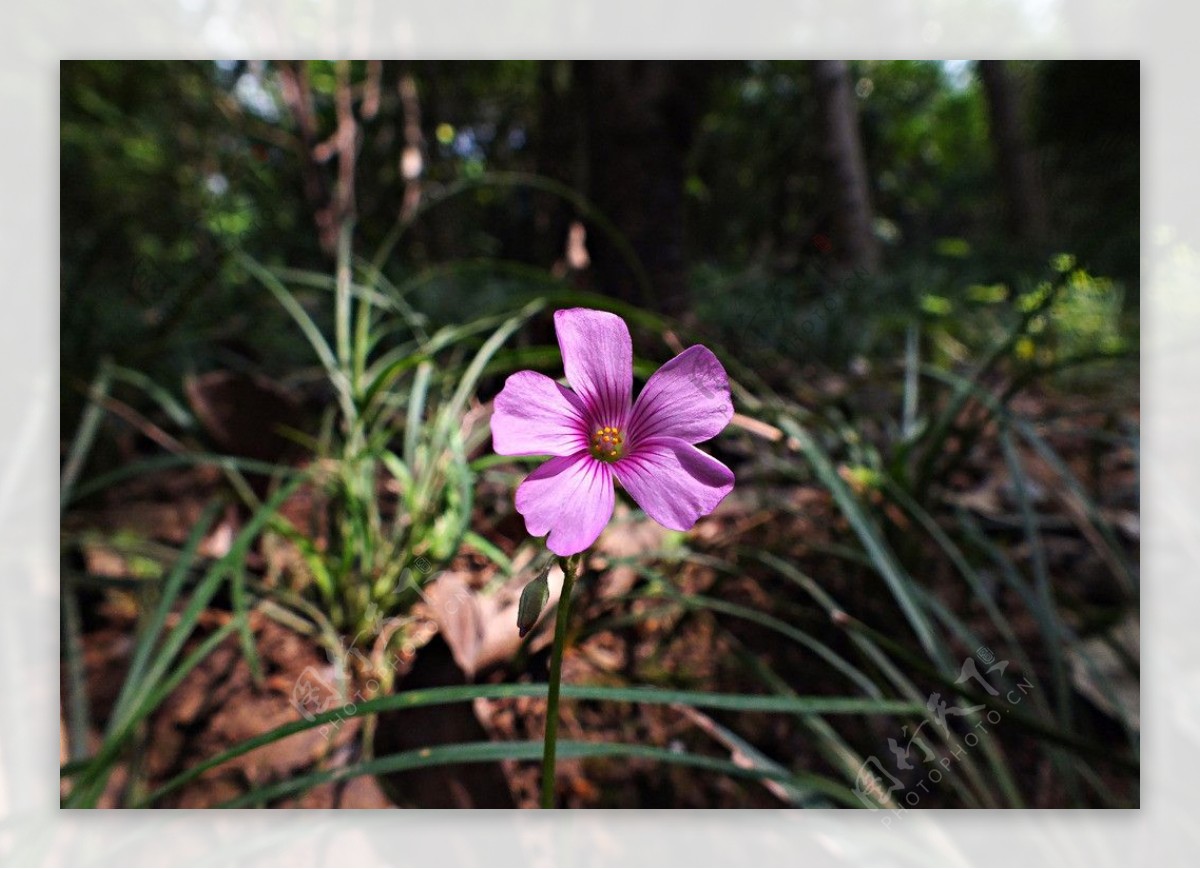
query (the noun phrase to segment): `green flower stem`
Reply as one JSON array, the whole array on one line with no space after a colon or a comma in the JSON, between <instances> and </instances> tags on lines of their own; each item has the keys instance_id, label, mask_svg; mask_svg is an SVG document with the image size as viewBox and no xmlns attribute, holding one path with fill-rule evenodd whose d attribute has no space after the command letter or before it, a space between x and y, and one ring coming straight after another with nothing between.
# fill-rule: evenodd
<instances>
[{"instance_id":1,"label":"green flower stem","mask_svg":"<svg viewBox=\"0 0 1200 869\"><path fill-rule=\"evenodd\" d=\"M569 616L571 593L578 568L582 561L582 555L558 559L565 575L557 609L547 699L547 716L545 728L541 798L541 808L555 808L555 775L557 734L559 718L559 700L563 653L565 647Z\"/></svg>"}]
</instances>

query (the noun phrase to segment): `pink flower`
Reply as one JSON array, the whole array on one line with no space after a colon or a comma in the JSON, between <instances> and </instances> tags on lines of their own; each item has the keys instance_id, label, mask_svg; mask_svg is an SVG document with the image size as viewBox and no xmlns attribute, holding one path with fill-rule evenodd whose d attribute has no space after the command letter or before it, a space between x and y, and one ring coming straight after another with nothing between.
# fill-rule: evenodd
<instances>
[{"instance_id":1,"label":"pink flower","mask_svg":"<svg viewBox=\"0 0 1200 869\"><path fill-rule=\"evenodd\" d=\"M495 452L502 455L550 455L554 457L529 475L517 490L515 503L531 536L549 535L546 546L560 557L576 554L593 544L613 514L615 477L649 516L667 528L688 531L699 517L712 511L733 488L734 476L728 468L693 445L716 436L728 423L733 413L726 373L713 353L701 345L692 346L662 366L647 382L636 402L632 402L632 344L627 325L615 314L578 308L555 312L555 327L570 389L535 371L520 371L510 376L495 401L491 425Z\"/></svg>"}]
</instances>

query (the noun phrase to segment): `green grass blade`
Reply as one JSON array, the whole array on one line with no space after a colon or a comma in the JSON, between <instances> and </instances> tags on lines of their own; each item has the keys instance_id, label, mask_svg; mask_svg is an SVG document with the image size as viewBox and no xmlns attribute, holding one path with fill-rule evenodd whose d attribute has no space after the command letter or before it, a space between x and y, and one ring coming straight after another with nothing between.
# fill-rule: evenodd
<instances>
[{"instance_id":1,"label":"green grass blade","mask_svg":"<svg viewBox=\"0 0 1200 869\"><path fill-rule=\"evenodd\" d=\"M877 570L891 591L919 642L931 659L946 673L951 668L948 652L934 628L914 591L915 582L901 566L884 541L880 533L847 485L836 472L829 458L807 431L792 419L785 417L779 423L786 433L797 440L821 482L828 488L872 559Z\"/></svg>"},{"instance_id":2,"label":"green grass blade","mask_svg":"<svg viewBox=\"0 0 1200 869\"><path fill-rule=\"evenodd\" d=\"M194 429L196 425L193 415L168 391L142 372L119 365L112 365L111 370L114 378L124 381L140 389L153 400L154 400L175 425L184 430Z\"/></svg>"},{"instance_id":3,"label":"green grass blade","mask_svg":"<svg viewBox=\"0 0 1200 869\"><path fill-rule=\"evenodd\" d=\"M211 526L221 505L214 502L209 504L193 527L177 560L175 566L162 585L157 606L147 620L136 643L127 675L110 717L108 733L113 733L122 723L133 699L141 685L171 609L182 591L183 585L194 562L198 548Z\"/></svg>"},{"instance_id":4,"label":"green grass blade","mask_svg":"<svg viewBox=\"0 0 1200 869\"><path fill-rule=\"evenodd\" d=\"M258 788L224 804L221 808L235 808L259 805L330 782L342 782L364 775L378 775L453 764L466 764L513 760L533 761L541 757L543 747L541 741L463 743L433 746L411 750L330 770L312 773ZM638 744L602 742L560 741L557 747L557 756L562 759L613 758L636 758L652 760L667 764L696 768L737 778L779 780L791 786L818 790L849 806L860 805L851 790L840 784L817 775L792 773L736 764L722 759Z\"/></svg>"},{"instance_id":5,"label":"green grass blade","mask_svg":"<svg viewBox=\"0 0 1200 869\"><path fill-rule=\"evenodd\" d=\"M237 628L243 655L249 666L252 680L256 686L261 686L263 678L262 668L250 623L251 611L247 600L245 563L241 562L232 568L230 593L233 612L233 623Z\"/></svg>"},{"instance_id":6,"label":"green grass blade","mask_svg":"<svg viewBox=\"0 0 1200 869\"><path fill-rule=\"evenodd\" d=\"M569 699L660 704L684 704L700 709L721 709L733 711L814 715L891 715L918 714L923 710L919 705L905 702L853 697L784 697L769 695L741 695L640 687L563 685L562 696ZM148 805L213 768L256 749L297 733L357 717L393 711L484 699L498 699L546 696L548 686L544 684L452 686L413 690L357 703L353 711L341 707L289 723L238 744L181 773L148 796L141 806Z\"/></svg>"},{"instance_id":7,"label":"green grass blade","mask_svg":"<svg viewBox=\"0 0 1200 869\"><path fill-rule=\"evenodd\" d=\"M829 647L806 632L772 616L755 609L708 596L682 594L665 585L657 574L643 567L641 572L659 581L660 588L633 596L639 599L658 598L672 601L693 610L719 612L757 624L792 640L812 652L844 676L870 698L878 699L883 697L879 687L863 672Z\"/></svg>"},{"instance_id":8,"label":"green grass blade","mask_svg":"<svg viewBox=\"0 0 1200 869\"><path fill-rule=\"evenodd\" d=\"M468 530L463 537L464 542L468 544L478 551L499 567L502 573L507 576L511 576L513 571L512 561L501 549L478 533Z\"/></svg>"},{"instance_id":9,"label":"green grass blade","mask_svg":"<svg viewBox=\"0 0 1200 869\"><path fill-rule=\"evenodd\" d=\"M126 465L96 477L76 486L66 502L66 506L124 480L157 471L179 467L213 466L225 471L235 470L287 479L306 474L305 470L271 463L225 455L204 453L187 453L189 454L159 456Z\"/></svg>"},{"instance_id":10,"label":"green grass blade","mask_svg":"<svg viewBox=\"0 0 1200 869\"><path fill-rule=\"evenodd\" d=\"M318 357L337 393L345 419L352 420L356 418L351 385L347 371L340 366L338 355L333 350L317 325L291 291L287 289L276 276L247 255L239 254L238 259L257 280L267 288L299 327Z\"/></svg>"},{"instance_id":11,"label":"green grass blade","mask_svg":"<svg viewBox=\"0 0 1200 869\"><path fill-rule=\"evenodd\" d=\"M418 366L409 396L405 428L403 455L405 464L410 469L415 466L417 447L424 424L425 409L433 366L431 362L425 361Z\"/></svg>"},{"instance_id":12,"label":"green grass blade","mask_svg":"<svg viewBox=\"0 0 1200 869\"><path fill-rule=\"evenodd\" d=\"M82 639L82 621L79 607L78 592L72 577L64 576L62 581L63 609L63 652L66 659L68 692L68 722L69 756L72 760L79 760L87 755L87 737L90 727L90 715Z\"/></svg>"},{"instance_id":13,"label":"green grass blade","mask_svg":"<svg viewBox=\"0 0 1200 869\"><path fill-rule=\"evenodd\" d=\"M107 395L110 388L113 374L110 361L106 359L101 362L98 373L88 390L88 403L84 411L61 474L60 487L60 510L65 508L74 498L79 497L75 491L75 486L94 442L103 413L101 402Z\"/></svg>"},{"instance_id":14,"label":"green grass blade","mask_svg":"<svg viewBox=\"0 0 1200 869\"><path fill-rule=\"evenodd\" d=\"M1048 570L1043 542L1037 528L1032 504L1029 497L1024 465L1015 449L1007 428L1001 430L1000 439L1002 450L1016 493L1025 536L1030 549L1030 555L1035 581L1035 591L1041 609L1050 624L1058 625L1058 611ZM1056 629L1047 635L1046 652L1051 662L1053 685L1059 723L1069 728L1071 724L1071 697L1066 664L1057 637L1060 632Z\"/></svg>"},{"instance_id":15,"label":"green grass blade","mask_svg":"<svg viewBox=\"0 0 1200 869\"><path fill-rule=\"evenodd\" d=\"M340 227L337 244L337 254L335 296L335 343L338 370L344 374L352 371L351 320L352 315L351 274L351 245L353 224L352 220L345 220ZM354 392L354 384L350 386Z\"/></svg>"}]
</instances>

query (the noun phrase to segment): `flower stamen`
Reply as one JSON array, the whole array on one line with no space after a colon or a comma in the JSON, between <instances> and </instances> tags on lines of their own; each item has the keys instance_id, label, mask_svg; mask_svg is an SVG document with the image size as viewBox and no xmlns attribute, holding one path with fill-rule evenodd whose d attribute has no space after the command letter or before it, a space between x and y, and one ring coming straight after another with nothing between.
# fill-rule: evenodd
<instances>
[{"instance_id":1,"label":"flower stamen","mask_svg":"<svg viewBox=\"0 0 1200 869\"><path fill-rule=\"evenodd\" d=\"M616 461L624 455L625 445L624 439L619 429L611 426L597 428L591 439L591 453L597 459L608 462Z\"/></svg>"}]
</instances>

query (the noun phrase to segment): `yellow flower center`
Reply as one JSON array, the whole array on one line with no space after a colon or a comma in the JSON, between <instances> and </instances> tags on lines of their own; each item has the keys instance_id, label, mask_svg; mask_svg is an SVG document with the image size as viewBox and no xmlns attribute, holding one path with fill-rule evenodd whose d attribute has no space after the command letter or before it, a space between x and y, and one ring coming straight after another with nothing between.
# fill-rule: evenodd
<instances>
[{"instance_id":1,"label":"yellow flower center","mask_svg":"<svg viewBox=\"0 0 1200 869\"><path fill-rule=\"evenodd\" d=\"M624 455L625 443L619 429L612 427L603 427L596 430L591 439L591 452L594 457L605 462L615 462Z\"/></svg>"}]
</instances>

